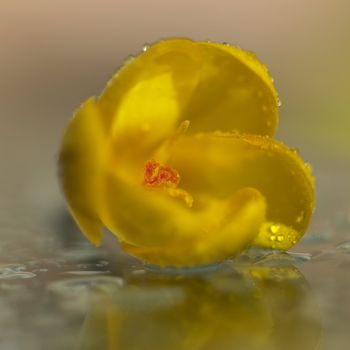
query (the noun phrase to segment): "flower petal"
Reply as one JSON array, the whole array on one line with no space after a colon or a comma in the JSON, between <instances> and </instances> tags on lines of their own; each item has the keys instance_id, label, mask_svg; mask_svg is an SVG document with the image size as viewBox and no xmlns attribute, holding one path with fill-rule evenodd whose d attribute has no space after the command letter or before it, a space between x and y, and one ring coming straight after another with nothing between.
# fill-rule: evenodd
<instances>
[{"instance_id":1,"label":"flower petal","mask_svg":"<svg viewBox=\"0 0 350 350\"><path fill-rule=\"evenodd\" d=\"M246 52L237 47L216 43L202 42L197 44L201 48L200 52L202 59L199 80L194 90L190 101L182 113L191 121L191 132L222 131L231 131L235 130L239 132L273 136L276 130L278 121L278 96L272 81L264 65L258 60L254 54Z\"/></svg>"},{"instance_id":2,"label":"flower petal","mask_svg":"<svg viewBox=\"0 0 350 350\"><path fill-rule=\"evenodd\" d=\"M270 138L254 135L210 133L206 134L198 134L195 138L185 135L177 140L169 151L171 155L167 161L170 166L178 170L182 177L181 184L183 188L189 189L197 206L201 205L200 198L207 194L214 198L225 198L241 188L250 187L257 189L266 199L267 207L266 221L254 243L260 246L272 248L287 249L294 245L303 235L309 223L314 207L314 189L313 178L309 169L295 151L289 149L281 143Z\"/></svg>"},{"instance_id":3,"label":"flower petal","mask_svg":"<svg viewBox=\"0 0 350 350\"><path fill-rule=\"evenodd\" d=\"M100 244L102 224L99 218L98 212L99 202L99 187L101 179L102 163L104 156L105 134L102 119L96 106L94 99L90 98L82 105L75 115L68 127L64 136L61 148L59 163L63 190L67 199L69 208L81 229L88 239L96 245Z\"/></svg>"},{"instance_id":4,"label":"flower petal","mask_svg":"<svg viewBox=\"0 0 350 350\"><path fill-rule=\"evenodd\" d=\"M172 39L158 42L147 50L125 64L112 79L99 99L99 104L102 113L112 126L116 140L145 130L145 137L150 143L161 141L172 133L177 126L186 120L191 120L191 132L204 131L230 131L234 130L265 135L273 135L277 125L277 94L270 77L264 67L256 58L240 49L222 44L200 43L185 39Z\"/></svg>"},{"instance_id":5,"label":"flower petal","mask_svg":"<svg viewBox=\"0 0 350 350\"><path fill-rule=\"evenodd\" d=\"M196 220L202 223L202 230L197 232L193 232L192 237L177 240L170 245L146 246L137 246L123 242L122 246L128 253L137 257L149 263L165 266L190 266L198 264L205 264L222 261L226 258L231 257L242 251L248 244L252 242L265 218L265 202L263 197L256 190L249 188L245 188L231 196L227 201L220 202L215 205L211 205L208 210L198 214Z\"/></svg>"}]
</instances>

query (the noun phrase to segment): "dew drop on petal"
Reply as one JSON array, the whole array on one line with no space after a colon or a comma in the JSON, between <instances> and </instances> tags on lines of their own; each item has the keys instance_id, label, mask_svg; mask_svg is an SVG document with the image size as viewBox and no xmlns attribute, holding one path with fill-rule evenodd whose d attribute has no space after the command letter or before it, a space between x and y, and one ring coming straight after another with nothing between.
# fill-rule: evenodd
<instances>
[{"instance_id":1,"label":"dew drop on petal","mask_svg":"<svg viewBox=\"0 0 350 350\"><path fill-rule=\"evenodd\" d=\"M270 232L274 234L276 234L280 229L280 225L276 224L272 224L270 227Z\"/></svg>"},{"instance_id":2,"label":"dew drop on petal","mask_svg":"<svg viewBox=\"0 0 350 350\"><path fill-rule=\"evenodd\" d=\"M305 216L305 212L303 211L302 211L297 218L296 221L298 223L302 222Z\"/></svg>"},{"instance_id":3,"label":"dew drop on petal","mask_svg":"<svg viewBox=\"0 0 350 350\"><path fill-rule=\"evenodd\" d=\"M297 148L290 148L291 152L297 155L301 154L299 153L299 149Z\"/></svg>"},{"instance_id":4,"label":"dew drop on petal","mask_svg":"<svg viewBox=\"0 0 350 350\"><path fill-rule=\"evenodd\" d=\"M284 235L278 235L277 237L277 241L280 242L284 241L284 237L285 239Z\"/></svg>"},{"instance_id":5,"label":"dew drop on petal","mask_svg":"<svg viewBox=\"0 0 350 350\"><path fill-rule=\"evenodd\" d=\"M143 48L142 46L142 51L145 52L150 48L150 45L148 44L144 44Z\"/></svg>"}]
</instances>

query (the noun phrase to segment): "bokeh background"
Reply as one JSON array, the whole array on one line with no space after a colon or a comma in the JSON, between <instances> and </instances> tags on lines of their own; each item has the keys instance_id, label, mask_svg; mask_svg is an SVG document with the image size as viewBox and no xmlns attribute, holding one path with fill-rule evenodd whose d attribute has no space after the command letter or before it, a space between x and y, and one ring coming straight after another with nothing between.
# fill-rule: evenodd
<instances>
[{"instance_id":1,"label":"bokeh background","mask_svg":"<svg viewBox=\"0 0 350 350\"><path fill-rule=\"evenodd\" d=\"M345 200L349 193L346 179L349 175L350 153L350 98L349 94L350 68L350 3L346 0L295 0L237 1L233 0L199 1L121 0L85 1L81 0L41 1L2 0L0 4L0 157L2 165L0 175L1 202L7 208L15 201L14 207L23 206L27 214L30 206L35 211L52 209L62 201L57 185L56 172L57 151L63 130L74 109L87 97L99 94L105 83L128 55L137 54L145 43L151 43L165 37L184 36L196 39L229 42L255 52L269 68L274 78L283 104L280 110L280 124L277 136L291 146L299 148L303 157L313 165L319 189L323 187L330 196L337 190L337 202Z\"/></svg>"},{"instance_id":2,"label":"bokeh background","mask_svg":"<svg viewBox=\"0 0 350 350\"><path fill-rule=\"evenodd\" d=\"M342 239L350 235L350 185L350 2L346 0L204 0L200 1L192 0L103 0L99 1L73 0L50 1L46 0L0 0L0 240L27 244L53 232L52 227L58 216L66 213L63 197L60 192L57 179L57 154L63 130L73 112L87 97L100 94L106 82L128 56L138 54L144 45L166 37L182 36L200 40L208 40L231 43L252 51L267 65L275 81L282 103L280 110L280 123L277 137L292 147L297 147L304 159L312 164L316 178L317 190L317 209L310 233L331 233L333 223L342 220L347 222L347 229L342 229ZM326 300L334 301L328 309L335 318L329 325L333 335L328 344L348 344L348 327L343 323L349 320L349 308L336 307L336 300L348 301L341 286L326 285ZM307 278L316 289L323 284L326 263L310 270ZM0 243L0 259L4 260L4 254ZM333 270L329 270L328 277L333 276Z\"/></svg>"}]
</instances>

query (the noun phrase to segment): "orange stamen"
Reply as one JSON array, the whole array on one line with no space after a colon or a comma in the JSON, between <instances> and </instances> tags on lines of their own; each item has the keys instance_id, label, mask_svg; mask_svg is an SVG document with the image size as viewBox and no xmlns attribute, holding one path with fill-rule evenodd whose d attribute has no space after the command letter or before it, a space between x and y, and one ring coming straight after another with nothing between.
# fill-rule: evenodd
<instances>
[{"instance_id":1,"label":"orange stamen","mask_svg":"<svg viewBox=\"0 0 350 350\"><path fill-rule=\"evenodd\" d=\"M154 187L162 185L175 185L175 188L179 184L180 176L178 172L170 167L161 165L156 160L150 160L145 163L144 180L145 184L149 186Z\"/></svg>"}]
</instances>

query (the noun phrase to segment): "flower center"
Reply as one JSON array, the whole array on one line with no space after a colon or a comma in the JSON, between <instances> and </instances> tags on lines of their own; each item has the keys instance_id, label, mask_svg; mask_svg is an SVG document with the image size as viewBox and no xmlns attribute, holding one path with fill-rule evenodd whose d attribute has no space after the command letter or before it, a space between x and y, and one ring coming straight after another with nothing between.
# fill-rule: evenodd
<instances>
[{"instance_id":1,"label":"flower center","mask_svg":"<svg viewBox=\"0 0 350 350\"><path fill-rule=\"evenodd\" d=\"M182 189L177 188L180 181L180 176L178 172L174 169L168 166L163 166L158 162L152 159L146 162L144 172L144 184L150 187L163 187L167 194L172 197L177 198L185 202L188 207L192 207L193 203L193 199L191 195L186 191Z\"/></svg>"},{"instance_id":2,"label":"flower center","mask_svg":"<svg viewBox=\"0 0 350 350\"><path fill-rule=\"evenodd\" d=\"M164 166L152 159L146 162L145 167L144 176L144 180L145 184L151 187L156 187L162 185L173 185L175 188L179 184L180 176L178 172L174 169L168 166Z\"/></svg>"}]
</instances>

